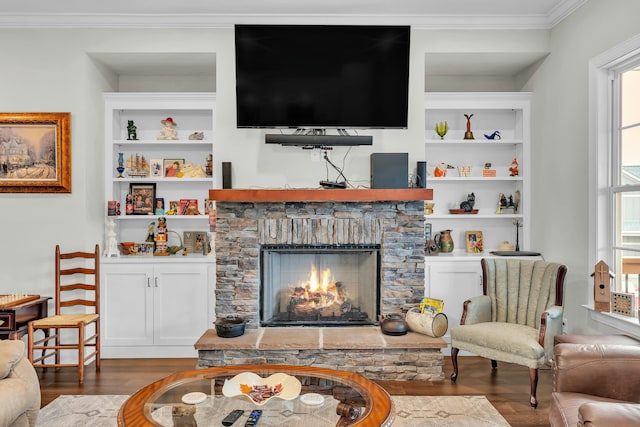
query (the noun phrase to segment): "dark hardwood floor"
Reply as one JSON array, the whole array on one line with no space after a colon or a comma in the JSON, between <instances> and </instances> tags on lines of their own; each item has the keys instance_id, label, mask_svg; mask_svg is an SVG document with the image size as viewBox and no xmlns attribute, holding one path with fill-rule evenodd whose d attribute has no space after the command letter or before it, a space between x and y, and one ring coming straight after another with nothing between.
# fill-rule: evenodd
<instances>
[{"instance_id":1,"label":"dark hardwood floor","mask_svg":"<svg viewBox=\"0 0 640 427\"><path fill-rule=\"evenodd\" d=\"M537 409L532 409L528 403L530 385L529 380L528 368L500 362L496 371L492 371L488 360L477 357L459 357L459 376L456 383L452 383L448 378L451 372L450 358L446 355L444 368L445 380L441 382L409 381L376 381L392 395L485 395L494 406L511 425L520 427L549 425L548 420L550 396L552 387L552 372L550 368L540 369L537 397L539 404ZM150 383L178 371L195 369L196 359L102 359L101 372L96 372L93 365L88 366L85 372L85 380L83 385L78 385L76 369L66 368L55 371L50 369L44 373L39 371L43 407L61 394L130 394Z\"/></svg>"}]
</instances>

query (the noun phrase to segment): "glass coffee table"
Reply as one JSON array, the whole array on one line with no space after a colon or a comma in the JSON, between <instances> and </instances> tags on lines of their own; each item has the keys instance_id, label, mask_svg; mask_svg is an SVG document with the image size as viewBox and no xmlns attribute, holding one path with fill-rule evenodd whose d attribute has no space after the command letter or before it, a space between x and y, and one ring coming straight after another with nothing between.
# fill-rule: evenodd
<instances>
[{"instance_id":1,"label":"glass coffee table","mask_svg":"<svg viewBox=\"0 0 640 427\"><path fill-rule=\"evenodd\" d=\"M253 409L263 410L257 426L302 426L306 427L325 426L390 426L394 419L394 408L390 395L380 386L357 373L305 366L273 365L239 365L192 370L176 373L142 388L125 401L118 414L118 425L123 427L166 426L195 427L222 426L222 420L233 410L243 410L243 415L232 425L243 427ZM265 378L277 373L283 373L297 378L301 385L300 395L290 400L284 400L274 396L261 406L256 404L245 395L230 397L223 395L222 389L226 381L243 372L251 372ZM203 400L198 403L190 404L182 402L184 396L192 397L198 394Z\"/></svg>"}]
</instances>

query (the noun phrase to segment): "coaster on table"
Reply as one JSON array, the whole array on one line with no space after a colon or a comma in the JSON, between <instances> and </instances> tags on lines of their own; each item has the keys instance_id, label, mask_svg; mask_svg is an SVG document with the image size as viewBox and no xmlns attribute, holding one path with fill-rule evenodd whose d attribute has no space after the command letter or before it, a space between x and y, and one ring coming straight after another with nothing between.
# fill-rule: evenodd
<instances>
[{"instance_id":1,"label":"coaster on table","mask_svg":"<svg viewBox=\"0 0 640 427\"><path fill-rule=\"evenodd\" d=\"M206 400L207 396L205 393L199 392L192 392L186 394L182 396L182 401L184 402L182 403L195 405L196 404L201 403Z\"/></svg>"},{"instance_id":2,"label":"coaster on table","mask_svg":"<svg viewBox=\"0 0 640 427\"><path fill-rule=\"evenodd\" d=\"M324 397L321 395L317 393L308 393L300 396L300 401L305 404L315 406L320 405L324 403Z\"/></svg>"}]
</instances>

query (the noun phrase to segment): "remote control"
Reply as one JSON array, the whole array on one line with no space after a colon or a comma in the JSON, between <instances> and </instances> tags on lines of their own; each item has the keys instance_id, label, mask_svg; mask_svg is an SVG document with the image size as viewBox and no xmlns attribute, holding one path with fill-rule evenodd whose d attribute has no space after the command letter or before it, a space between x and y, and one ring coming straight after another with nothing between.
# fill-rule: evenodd
<instances>
[{"instance_id":1,"label":"remote control","mask_svg":"<svg viewBox=\"0 0 640 427\"><path fill-rule=\"evenodd\" d=\"M261 410L253 410L250 415L245 424L245 427L252 427L256 425L263 411Z\"/></svg>"},{"instance_id":2,"label":"remote control","mask_svg":"<svg viewBox=\"0 0 640 427\"><path fill-rule=\"evenodd\" d=\"M228 414L222 421L222 425L227 426L231 426L243 415L244 411L242 410L234 410Z\"/></svg>"}]
</instances>

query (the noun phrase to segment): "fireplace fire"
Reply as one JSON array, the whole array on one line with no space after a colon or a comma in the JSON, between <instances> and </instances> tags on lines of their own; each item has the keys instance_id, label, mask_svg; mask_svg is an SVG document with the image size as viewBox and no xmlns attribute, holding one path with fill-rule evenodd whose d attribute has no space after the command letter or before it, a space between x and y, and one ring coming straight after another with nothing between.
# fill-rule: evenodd
<instances>
[{"instance_id":1,"label":"fireplace fire","mask_svg":"<svg viewBox=\"0 0 640 427\"><path fill-rule=\"evenodd\" d=\"M364 324L373 324L379 311L379 245L321 246L280 246L263 246L261 253L262 264L261 297L261 325L266 326L307 325L323 325L332 326Z\"/></svg>"}]
</instances>

